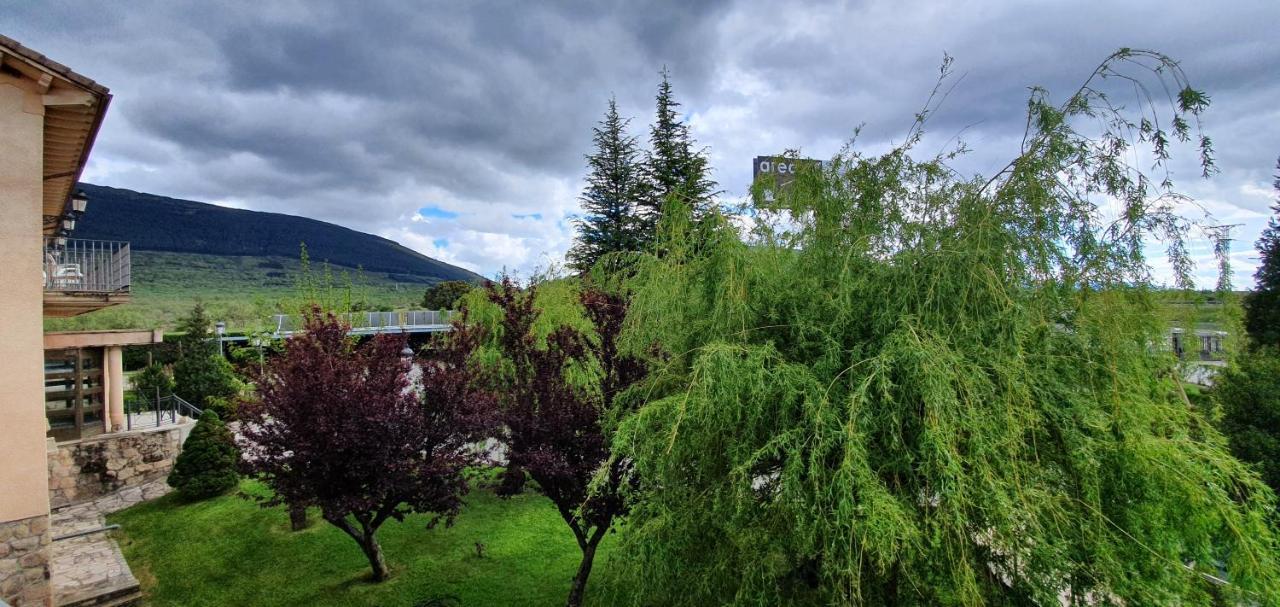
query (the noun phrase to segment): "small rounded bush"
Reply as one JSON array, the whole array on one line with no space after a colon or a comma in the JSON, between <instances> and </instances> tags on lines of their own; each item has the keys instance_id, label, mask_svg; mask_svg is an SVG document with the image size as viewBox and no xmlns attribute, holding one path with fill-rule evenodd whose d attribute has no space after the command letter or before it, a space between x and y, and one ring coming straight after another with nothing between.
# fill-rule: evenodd
<instances>
[{"instance_id":1,"label":"small rounded bush","mask_svg":"<svg viewBox=\"0 0 1280 607\"><path fill-rule=\"evenodd\" d=\"M230 431L213 410L205 410L187 439L167 483L188 498L201 499L221 495L237 485L238 479L236 468L238 452Z\"/></svg>"}]
</instances>

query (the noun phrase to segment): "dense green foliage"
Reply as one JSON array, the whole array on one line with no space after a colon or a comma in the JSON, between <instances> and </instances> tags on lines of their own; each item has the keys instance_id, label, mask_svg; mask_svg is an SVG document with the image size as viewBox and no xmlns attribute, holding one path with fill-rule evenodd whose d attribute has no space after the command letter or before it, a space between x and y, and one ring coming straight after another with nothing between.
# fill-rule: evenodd
<instances>
[{"instance_id":1,"label":"dense green foliage","mask_svg":"<svg viewBox=\"0 0 1280 607\"><path fill-rule=\"evenodd\" d=\"M1220 426L1229 439L1232 451L1240 459L1257 466L1266 482L1275 490L1280 490L1280 201L1272 207L1275 212L1256 245L1261 254L1261 264L1255 274L1256 290L1246 295L1244 322L1249 347L1232 359L1231 364L1216 377L1212 395L1221 408ZM1280 195L1280 172L1274 185Z\"/></svg>"},{"instance_id":2,"label":"dense green foliage","mask_svg":"<svg viewBox=\"0 0 1280 607\"><path fill-rule=\"evenodd\" d=\"M204 499L225 493L237 485L239 478L236 471L238 452L230 431L215 412L206 410L202 414L185 443L167 480L168 484L176 489L185 497L191 499Z\"/></svg>"},{"instance_id":3,"label":"dense green foliage","mask_svg":"<svg viewBox=\"0 0 1280 607\"><path fill-rule=\"evenodd\" d=\"M1245 300L1245 327L1251 342L1256 347L1280 347L1280 160L1277 160L1277 172L1274 183L1278 198L1277 203L1272 206L1273 214L1255 246L1261 254L1261 263L1255 274L1256 288Z\"/></svg>"},{"instance_id":4,"label":"dense green foliage","mask_svg":"<svg viewBox=\"0 0 1280 607\"><path fill-rule=\"evenodd\" d=\"M173 394L175 383L169 370L160 364L155 363L146 367L132 377L132 383L135 393L153 402L160 398Z\"/></svg>"},{"instance_id":5,"label":"dense green foliage","mask_svg":"<svg viewBox=\"0 0 1280 607\"><path fill-rule=\"evenodd\" d=\"M194 351L200 349L215 349L217 345L209 346L209 340L214 337L214 323L208 314L202 302L197 302L191 309L189 313L178 322L177 331L181 334L180 343L184 348Z\"/></svg>"},{"instance_id":6,"label":"dense green foliage","mask_svg":"<svg viewBox=\"0 0 1280 607\"><path fill-rule=\"evenodd\" d=\"M173 370L175 385L174 392L188 402L199 408L212 410L223 416L233 417L234 401L243 388L243 384L237 377L229 361L216 353L203 353L197 352L184 354L174 365Z\"/></svg>"},{"instance_id":7,"label":"dense green foliage","mask_svg":"<svg viewBox=\"0 0 1280 607\"><path fill-rule=\"evenodd\" d=\"M178 328L182 335L178 343L179 356L173 366L174 392L188 402L199 408L214 411L222 417L231 418L233 402L243 388L242 382L237 378L231 365L220 353L217 341L213 339L212 323L201 304L197 303L188 315L180 321Z\"/></svg>"},{"instance_id":8,"label":"dense green foliage","mask_svg":"<svg viewBox=\"0 0 1280 607\"><path fill-rule=\"evenodd\" d=\"M456 597L460 607L551 607L563 605L566 584L578 565L579 550L552 503L533 491L502 500L486 489L472 491L454 527L424 531L431 515L409 515L403 525L387 526L379 536L397 575L380 584L367 583L367 563L343 533L328 525L314 525L304 531L291 534L284 506L266 509L234 494L191 504L169 496L109 516L108 522L121 525L119 544L151 607L221 607L235 605L262 607L349 607L353 606L408 607L429 599ZM240 491L253 496L267 496L266 488L256 482L244 481ZM614 543L609 538L601 545L601 558L607 558ZM477 555L476 544L483 545L483 557Z\"/></svg>"},{"instance_id":9,"label":"dense green foliage","mask_svg":"<svg viewBox=\"0 0 1280 607\"><path fill-rule=\"evenodd\" d=\"M431 286L425 291L421 306L428 310L455 310L459 300L474 288L474 283L463 281L444 281Z\"/></svg>"},{"instance_id":10,"label":"dense green foliage","mask_svg":"<svg viewBox=\"0 0 1280 607\"><path fill-rule=\"evenodd\" d=\"M390 240L309 218L232 208L83 183L78 186L85 191L91 201L87 212L77 225L75 238L128 241L134 251L160 251L228 256L239 256L296 258L299 243L306 242L316 260L325 260L337 266L395 274L404 282L429 283L444 280L478 280L479 276L471 272L422 255Z\"/></svg>"},{"instance_id":11,"label":"dense green foliage","mask_svg":"<svg viewBox=\"0 0 1280 607\"><path fill-rule=\"evenodd\" d=\"M1280 490L1280 352L1273 348L1262 348L1243 353L1234 359L1231 364L1216 376L1212 394L1221 407L1221 429L1228 436L1232 452L1242 460L1257 465L1264 480L1275 490Z\"/></svg>"},{"instance_id":12,"label":"dense green foliage","mask_svg":"<svg viewBox=\"0 0 1280 607\"><path fill-rule=\"evenodd\" d=\"M658 349L647 403L621 426L613 449L632 463L640 486L614 568L619 603L636 604L1058 605L1061 598L1088 605L1209 605L1220 594L1270 605L1280 600L1271 490L1228 452L1224 440L1178 392L1176 362L1158 347L1165 335L1142 252L1145 237L1165 237L1179 284L1188 285L1189 269L1171 183L1154 183L1125 163L1141 152L1160 168L1179 141L1192 141L1207 174L1212 168L1210 141L1195 130L1208 98L1190 87L1175 63L1153 52L1121 50L1059 106L1034 89L1021 153L992 178L966 178L948 169L946 156L915 160L910 155L931 104L902 146L870 158L846 148L825 170L809 169L770 203L757 203L755 231L746 240L726 221L699 234L676 213L666 223L659 255L639 260L625 342L637 354ZM1143 95L1126 111L1100 94L1108 82L1140 83L1145 76L1173 91L1159 103ZM1110 216L1098 202L1105 196L1122 209ZM1231 586L1213 586L1222 566Z\"/></svg>"},{"instance_id":13,"label":"dense green foliage","mask_svg":"<svg viewBox=\"0 0 1280 607\"><path fill-rule=\"evenodd\" d=\"M594 152L586 157L590 172L587 178L587 185L580 199L585 214L576 221L579 231L574 244L567 255L569 263L580 272L588 272L601 257L609 253L640 250L644 240L638 206L649 194L650 185L640 157L640 149L636 138L625 132L630 121L618 115L616 99L610 98L605 116L593 131Z\"/></svg>"}]
</instances>

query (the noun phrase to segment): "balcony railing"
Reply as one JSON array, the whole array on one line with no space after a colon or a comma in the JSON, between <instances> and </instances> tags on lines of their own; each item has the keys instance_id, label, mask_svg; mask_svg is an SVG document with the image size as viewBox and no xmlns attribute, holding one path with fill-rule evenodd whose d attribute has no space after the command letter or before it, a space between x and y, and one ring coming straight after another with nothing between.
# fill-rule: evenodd
<instances>
[{"instance_id":1,"label":"balcony railing","mask_svg":"<svg viewBox=\"0 0 1280 607\"><path fill-rule=\"evenodd\" d=\"M72 239L57 237L46 237L44 241L44 288L46 292L111 294L128 292L131 284L130 246L127 242Z\"/></svg>"},{"instance_id":2,"label":"balcony railing","mask_svg":"<svg viewBox=\"0 0 1280 607\"><path fill-rule=\"evenodd\" d=\"M384 312L363 312L339 314L337 316L340 320L350 325L353 332L361 333L392 332L398 329L429 327L443 327L451 322L454 312L446 310L437 311L427 310L412 310L408 311ZM272 320L275 334L284 334L302 330L306 320L298 315L275 315Z\"/></svg>"}]
</instances>

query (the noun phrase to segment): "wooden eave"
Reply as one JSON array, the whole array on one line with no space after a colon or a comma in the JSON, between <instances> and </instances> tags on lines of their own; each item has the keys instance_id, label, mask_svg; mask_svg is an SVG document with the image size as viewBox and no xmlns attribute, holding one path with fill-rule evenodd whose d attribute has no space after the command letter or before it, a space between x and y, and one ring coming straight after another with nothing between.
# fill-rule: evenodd
<instances>
[{"instance_id":1,"label":"wooden eave","mask_svg":"<svg viewBox=\"0 0 1280 607\"><path fill-rule=\"evenodd\" d=\"M58 216L62 214L82 173L111 99L108 89L33 50L0 34L0 79L13 82L40 96L44 116L43 169L43 216ZM44 233L52 233L57 225L44 225Z\"/></svg>"},{"instance_id":2,"label":"wooden eave","mask_svg":"<svg viewBox=\"0 0 1280 607\"><path fill-rule=\"evenodd\" d=\"M113 330L69 332L50 332L44 334L44 350L84 347L103 347L154 344L163 342L163 332L159 329L152 330Z\"/></svg>"}]
</instances>

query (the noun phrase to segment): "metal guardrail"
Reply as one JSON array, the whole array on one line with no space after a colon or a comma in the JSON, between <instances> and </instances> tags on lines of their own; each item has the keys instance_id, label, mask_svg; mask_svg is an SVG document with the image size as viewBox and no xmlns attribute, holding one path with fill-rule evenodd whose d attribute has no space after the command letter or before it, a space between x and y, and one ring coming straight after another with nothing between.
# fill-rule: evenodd
<instances>
[{"instance_id":1,"label":"metal guardrail","mask_svg":"<svg viewBox=\"0 0 1280 607\"><path fill-rule=\"evenodd\" d=\"M177 424L179 415L192 419L198 419L203 411L178 396L173 394L153 400L139 394L136 401L125 406L126 430L133 430L134 415L155 413L155 428L167 423Z\"/></svg>"},{"instance_id":2,"label":"metal guardrail","mask_svg":"<svg viewBox=\"0 0 1280 607\"><path fill-rule=\"evenodd\" d=\"M335 315L341 320L351 326L352 331L368 331L372 330L445 325L449 324L455 312L447 310L411 310L394 312L368 312L341 314ZM273 315L274 333L278 335L302 330L304 323L302 315Z\"/></svg>"},{"instance_id":3,"label":"metal guardrail","mask_svg":"<svg viewBox=\"0 0 1280 607\"><path fill-rule=\"evenodd\" d=\"M44 260L44 287L45 291L64 292L113 293L126 292L131 288L131 256L129 242L74 239L50 236L44 238L43 254Z\"/></svg>"}]
</instances>

